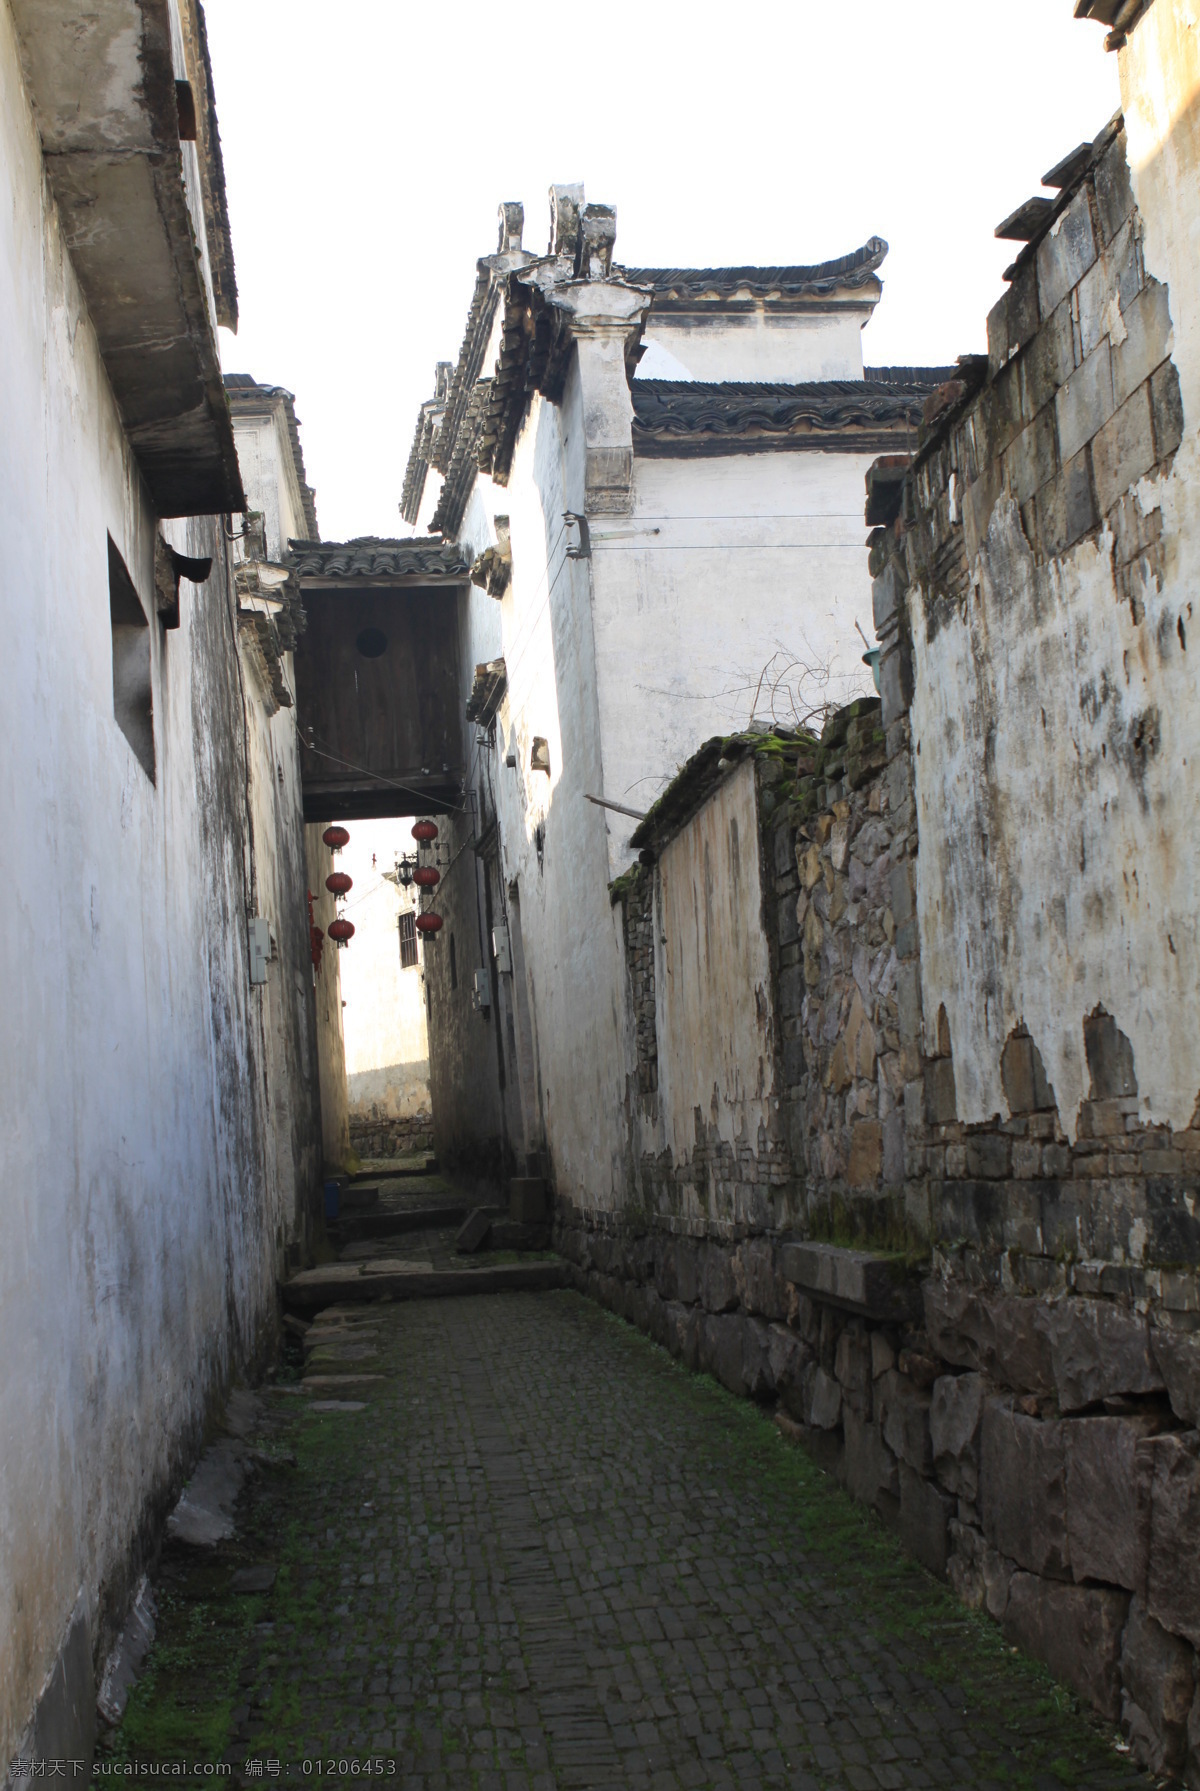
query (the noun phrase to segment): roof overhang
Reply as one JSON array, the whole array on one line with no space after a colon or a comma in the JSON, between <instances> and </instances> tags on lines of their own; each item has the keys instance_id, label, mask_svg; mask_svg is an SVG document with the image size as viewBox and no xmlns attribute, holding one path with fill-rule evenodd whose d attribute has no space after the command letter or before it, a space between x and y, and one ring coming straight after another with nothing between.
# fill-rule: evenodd
<instances>
[{"instance_id":1,"label":"roof overhang","mask_svg":"<svg viewBox=\"0 0 1200 1791\"><path fill-rule=\"evenodd\" d=\"M369 588L403 589L407 587L469 586L472 556L458 545L418 537L395 539L368 537L341 543L291 540L287 557L289 568L302 587L353 590Z\"/></svg>"},{"instance_id":2,"label":"roof overhang","mask_svg":"<svg viewBox=\"0 0 1200 1791\"><path fill-rule=\"evenodd\" d=\"M159 515L170 516L242 511L245 504L216 341L216 320L236 324L236 301L201 11L195 0L181 0L181 27L174 35L169 0L95 0L83 11L71 0L12 0L26 80L40 133L47 173L125 430ZM181 142L176 82L188 81L197 112L195 141Z\"/></svg>"},{"instance_id":3,"label":"roof overhang","mask_svg":"<svg viewBox=\"0 0 1200 1791\"><path fill-rule=\"evenodd\" d=\"M699 318L767 312L772 316L801 312L854 311L867 319L881 296L882 284L877 273L889 250L885 239L872 236L865 245L843 256L817 264L783 267L659 268L620 268L613 271L632 285L653 289L652 318L684 317Z\"/></svg>"},{"instance_id":4,"label":"roof overhang","mask_svg":"<svg viewBox=\"0 0 1200 1791\"><path fill-rule=\"evenodd\" d=\"M934 388L931 383L902 384L894 381L829 381L801 384L714 383L638 380L632 383L634 453L639 457L682 458L807 451L877 454L915 448L925 406Z\"/></svg>"}]
</instances>

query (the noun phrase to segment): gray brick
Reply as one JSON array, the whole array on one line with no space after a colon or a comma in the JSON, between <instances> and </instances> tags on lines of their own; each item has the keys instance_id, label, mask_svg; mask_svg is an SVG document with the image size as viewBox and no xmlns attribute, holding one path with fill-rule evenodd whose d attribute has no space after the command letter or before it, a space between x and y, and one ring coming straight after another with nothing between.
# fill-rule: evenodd
<instances>
[{"instance_id":1,"label":"gray brick","mask_svg":"<svg viewBox=\"0 0 1200 1791\"><path fill-rule=\"evenodd\" d=\"M1102 514L1106 514L1119 497L1155 465L1155 453L1149 382L1138 388L1096 435L1092 445L1092 457L1097 501Z\"/></svg>"},{"instance_id":2,"label":"gray brick","mask_svg":"<svg viewBox=\"0 0 1200 1791\"><path fill-rule=\"evenodd\" d=\"M1042 314L1048 317L1084 275L1096 259L1096 247L1091 215L1089 190L1085 184L1038 246L1036 257L1039 302Z\"/></svg>"},{"instance_id":3,"label":"gray brick","mask_svg":"<svg viewBox=\"0 0 1200 1791\"><path fill-rule=\"evenodd\" d=\"M1028 420L1034 418L1066 382L1074 371L1076 363L1069 301L1063 303L1042 327L1019 363L1022 381L1022 415Z\"/></svg>"},{"instance_id":4,"label":"gray brick","mask_svg":"<svg viewBox=\"0 0 1200 1791\"><path fill-rule=\"evenodd\" d=\"M950 1124L957 1119L955 1082L952 1059L940 1058L926 1064L924 1073L926 1116L931 1125Z\"/></svg>"},{"instance_id":5,"label":"gray brick","mask_svg":"<svg viewBox=\"0 0 1200 1791\"><path fill-rule=\"evenodd\" d=\"M897 984L897 999L900 1036L903 1042L913 1042L919 1039L921 1031L921 1003L919 966L915 963L903 963L898 967Z\"/></svg>"},{"instance_id":6,"label":"gray brick","mask_svg":"<svg viewBox=\"0 0 1200 1791\"><path fill-rule=\"evenodd\" d=\"M872 581L873 618L876 631L880 633L895 617L902 605L903 587L901 576L894 564L890 562L879 577Z\"/></svg>"},{"instance_id":7,"label":"gray brick","mask_svg":"<svg viewBox=\"0 0 1200 1791\"><path fill-rule=\"evenodd\" d=\"M911 920L915 911L915 898L912 873L912 865L911 860L905 859L893 866L890 875L890 892L892 913L898 924Z\"/></svg>"},{"instance_id":8,"label":"gray brick","mask_svg":"<svg viewBox=\"0 0 1200 1791\"><path fill-rule=\"evenodd\" d=\"M1017 275L1008 289L989 315L987 322L990 373L995 376L1013 355L1031 341L1038 329L1039 319L1036 272L1033 264L1027 264Z\"/></svg>"},{"instance_id":9,"label":"gray brick","mask_svg":"<svg viewBox=\"0 0 1200 1791\"><path fill-rule=\"evenodd\" d=\"M1171 347L1172 329L1166 285L1153 280L1137 296L1129 308L1121 313L1121 322L1126 333L1123 343L1112 342L1112 365L1114 400L1121 405L1168 356Z\"/></svg>"},{"instance_id":10,"label":"gray brick","mask_svg":"<svg viewBox=\"0 0 1200 1791\"><path fill-rule=\"evenodd\" d=\"M984 459L993 459L1001 455L1023 426L1021 375L1017 363L1009 363L983 393L976 413L976 427L982 434Z\"/></svg>"},{"instance_id":11,"label":"gray brick","mask_svg":"<svg viewBox=\"0 0 1200 1791\"><path fill-rule=\"evenodd\" d=\"M1054 407L1048 403L1012 444L1007 457L1009 487L1020 504L1033 496L1057 471L1057 448Z\"/></svg>"},{"instance_id":12,"label":"gray brick","mask_svg":"<svg viewBox=\"0 0 1200 1791\"><path fill-rule=\"evenodd\" d=\"M1150 385L1156 456L1159 461L1174 453L1182 438L1184 420L1182 402L1177 370L1172 360L1157 368L1151 379Z\"/></svg>"},{"instance_id":13,"label":"gray brick","mask_svg":"<svg viewBox=\"0 0 1200 1791\"><path fill-rule=\"evenodd\" d=\"M1110 349L1106 338L1071 376L1057 394L1056 407L1060 453L1065 463L1090 441L1114 414Z\"/></svg>"},{"instance_id":14,"label":"gray brick","mask_svg":"<svg viewBox=\"0 0 1200 1791\"><path fill-rule=\"evenodd\" d=\"M1064 504L1064 546L1070 546L1099 524L1100 516L1095 497L1091 465L1091 449L1085 448L1064 467L1061 482Z\"/></svg>"},{"instance_id":15,"label":"gray brick","mask_svg":"<svg viewBox=\"0 0 1200 1791\"><path fill-rule=\"evenodd\" d=\"M1106 243L1111 243L1134 210L1134 200L1126 155L1126 136L1121 132L1097 165L1094 178L1096 208L1103 238Z\"/></svg>"},{"instance_id":16,"label":"gray brick","mask_svg":"<svg viewBox=\"0 0 1200 1791\"><path fill-rule=\"evenodd\" d=\"M992 512L1001 490L1000 461L988 459L985 463L980 477L967 487L963 500L964 543L968 559L973 558L986 536Z\"/></svg>"},{"instance_id":17,"label":"gray brick","mask_svg":"<svg viewBox=\"0 0 1200 1791\"><path fill-rule=\"evenodd\" d=\"M1127 220L1109 249L1092 267L1077 288L1075 299L1082 358L1091 353L1103 337L1109 334L1114 296L1121 311L1133 306L1145 285L1140 248L1133 220Z\"/></svg>"}]
</instances>

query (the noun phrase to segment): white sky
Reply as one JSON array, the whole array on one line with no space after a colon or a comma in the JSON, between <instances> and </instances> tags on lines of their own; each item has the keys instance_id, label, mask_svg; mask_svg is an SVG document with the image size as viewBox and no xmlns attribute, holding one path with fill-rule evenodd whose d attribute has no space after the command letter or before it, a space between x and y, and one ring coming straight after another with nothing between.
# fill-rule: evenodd
<instances>
[{"instance_id":1,"label":"white sky","mask_svg":"<svg viewBox=\"0 0 1200 1791\"><path fill-rule=\"evenodd\" d=\"M617 205L617 259L632 265L792 264L841 255L877 232L889 241L883 296L863 343L868 363L942 363L985 345L985 319L1015 248L993 240L994 224L1039 188L1040 175L1083 139L1091 139L1118 107L1116 57L1103 53L1103 28L1073 19L1073 0L1011 0L999 11L980 0L767 0L742 8L611 0L605 7L415 4L410 0L206 0L240 296L239 336L221 335L225 367L293 390L323 537L407 533L397 507L418 404L431 393L435 361L457 358L478 256L495 250L499 201L524 201L526 247L545 249L550 183L583 179L589 199Z\"/></svg>"}]
</instances>

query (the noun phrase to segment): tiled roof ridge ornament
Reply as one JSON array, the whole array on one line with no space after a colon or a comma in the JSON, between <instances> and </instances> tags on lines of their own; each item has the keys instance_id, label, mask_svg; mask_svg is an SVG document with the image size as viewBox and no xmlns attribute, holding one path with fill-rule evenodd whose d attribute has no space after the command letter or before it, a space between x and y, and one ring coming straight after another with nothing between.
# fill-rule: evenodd
<instances>
[{"instance_id":1,"label":"tiled roof ridge ornament","mask_svg":"<svg viewBox=\"0 0 1200 1791\"><path fill-rule=\"evenodd\" d=\"M550 236L548 255L558 259L575 260L578 249L581 218L585 202L584 183L552 184L549 190L550 206Z\"/></svg>"},{"instance_id":2,"label":"tiled roof ridge ornament","mask_svg":"<svg viewBox=\"0 0 1200 1791\"><path fill-rule=\"evenodd\" d=\"M576 258L576 276L588 280L601 280L610 278L616 233L616 209L612 206L588 203L582 214Z\"/></svg>"},{"instance_id":3,"label":"tiled roof ridge ornament","mask_svg":"<svg viewBox=\"0 0 1200 1791\"><path fill-rule=\"evenodd\" d=\"M843 255L819 263L784 266L674 267L619 267L619 277L633 283L652 286L660 297L675 292L697 296L707 292L731 295L743 288L753 293L824 296L842 289L857 290L874 280L890 249L887 240L875 234L859 247Z\"/></svg>"},{"instance_id":4,"label":"tiled roof ridge ornament","mask_svg":"<svg viewBox=\"0 0 1200 1791\"><path fill-rule=\"evenodd\" d=\"M498 208L499 232L497 254L505 254L521 250L524 220L523 204L519 202L501 202Z\"/></svg>"}]
</instances>

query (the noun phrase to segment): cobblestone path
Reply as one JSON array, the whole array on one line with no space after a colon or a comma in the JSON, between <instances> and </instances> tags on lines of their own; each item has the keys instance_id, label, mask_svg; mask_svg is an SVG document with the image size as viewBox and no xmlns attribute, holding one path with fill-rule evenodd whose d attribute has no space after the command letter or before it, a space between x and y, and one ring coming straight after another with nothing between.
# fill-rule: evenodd
<instances>
[{"instance_id":1,"label":"cobblestone path","mask_svg":"<svg viewBox=\"0 0 1200 1791\"><path fill-rule=\"evenodd\" d=\"M636 1333L573 1293L468 1298L368 1309L376 1360L357 1342L344 1367L385 1377L344 1387L365 1409L321 1411L307 1398L277 1399L297 1469L267 1477L252 1530L260 1552L280 1569L246 1634L228 1759L291 1762L289 1781L344 1778L357 1760L422 1790L606 1787L866 1788L1134 1787L1147 1783L1051 1682L1005 1646L992 1625L965 1613L757 1411L682 1369Z\"/></svg>"}]
</instances>

